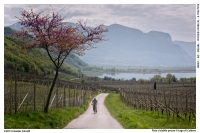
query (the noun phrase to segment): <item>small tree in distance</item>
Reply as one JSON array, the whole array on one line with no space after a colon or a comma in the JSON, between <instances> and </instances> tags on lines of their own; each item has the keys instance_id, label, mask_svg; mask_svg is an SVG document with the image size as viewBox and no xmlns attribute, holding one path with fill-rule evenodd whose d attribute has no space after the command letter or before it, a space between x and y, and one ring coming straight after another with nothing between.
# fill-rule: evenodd
<instances>
[{"instance_id":1,"label":"small tree in distance","mask_svg":"<svg viewBox=\"0 0 200 133\"><path fill-rule=\"evenodd\" d=\"M170 84L171 83L173 79L173 75L169 73L166 75L166 81Z\"/></svg>"},{"instance_id":2,"label":"small tree in distance","mask_svg":"<svg viewBox=\"0 0 200 133\"><path fill-rule=\"evenodd\" d=\"M27 11L25 10L20 12L21 17L17 18L19 23L24 27L20 32L16 32L14 35L19 39L23 39L26 43L27 44L23 47L27 49L36 48L43 48L47 53L50 59L54 65L55 67L55 76L53 80L49 91L48 96L44 110L45 113L48 113L49 106L51 95L53 91L58 75L58 71L59 69L62 65L64 61L69 54L69 53L73 51L74 53L79 55L83 55L85 50L88 50L94 48L94 44L98 42L103 41L103 33L108 31L107 29L103 29L102 26L104 25L100 25L95 28L87 27L85 22L83 25L80 21L78 21L76 27L68 26L66 26L62 21L65 19L59 15L59 13L52 12L51 14L45 14L47 15L41 14L44 12L37 13L33 12L33 11L32 7L31 9Z\"/></svg>"},{"instance_id":3,"label":"small tree in distance","mask_svg":"<svg viewBox=\"0 0 200 133\"><path fill-rule=\"evenodd\" d=\"M135 77L134 76L131 80L131 81L136 82L137 81Z\"/></svg>"}]
</instances>

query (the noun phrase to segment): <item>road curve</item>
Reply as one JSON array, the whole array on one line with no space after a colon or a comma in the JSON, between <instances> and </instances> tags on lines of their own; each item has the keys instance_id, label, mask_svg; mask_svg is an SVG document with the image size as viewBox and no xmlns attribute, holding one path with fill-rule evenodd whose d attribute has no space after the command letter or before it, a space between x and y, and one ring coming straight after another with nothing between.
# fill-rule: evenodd
<instances>
[{"instance_id":1,"label":"road curve","mask_svg":"<svg viewBox=\"0 0 200 133\"><path fill-rule=\"evenodd\" d=\"M102 93L95 97L98 101L97 108L98 111L95 115L92 109L92 107L91 102L89 108L81 115L77 118L71 121L64 129L123 129L123 128L110 114L107 109L104 105L104 101L108 93Z\"/></svg>"}]
</instances>

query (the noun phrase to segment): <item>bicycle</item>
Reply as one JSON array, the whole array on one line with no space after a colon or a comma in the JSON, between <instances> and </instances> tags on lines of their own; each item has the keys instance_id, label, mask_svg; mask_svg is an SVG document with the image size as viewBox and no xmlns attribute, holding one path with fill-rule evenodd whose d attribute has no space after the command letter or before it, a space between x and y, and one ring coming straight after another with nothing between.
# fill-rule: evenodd
<instances>
[{"instance_id":1,"label":"bicycle","mask_svg":"<svg viewBox=\"0 0 200 133\"><path fill-rule=\"evenodd\" d=\"M92 104L93 106L94 115L96 112L97 114L97 105L96 104Z\"/></svg>"}]
</instances>

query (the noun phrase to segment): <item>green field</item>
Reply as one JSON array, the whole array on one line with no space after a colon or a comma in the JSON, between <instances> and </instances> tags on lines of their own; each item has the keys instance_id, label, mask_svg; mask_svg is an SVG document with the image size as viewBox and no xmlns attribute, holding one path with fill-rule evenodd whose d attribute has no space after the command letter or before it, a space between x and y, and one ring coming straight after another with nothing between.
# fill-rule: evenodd
<instances>
[{"instance_id":1,"label":"green field","mask_svg":"<svg viewBox=\"0 0 200 133\"><path fill-rule=\"evenodd\" d=\"M121 101L120 96L119 94L110 93L106 99L105 102L105 104L110 113L117 121L121 123L122 126L126 129L195 129L196 127L196 119L194 118L193 117L191 122L187 122L177 118L178 117L170 117L168 121L167 121L165 113L163 115L159 115L159 117L157 112L145 111L141 110L137 110L132 107L125 104Z\"/></svg>"}]
</instances>

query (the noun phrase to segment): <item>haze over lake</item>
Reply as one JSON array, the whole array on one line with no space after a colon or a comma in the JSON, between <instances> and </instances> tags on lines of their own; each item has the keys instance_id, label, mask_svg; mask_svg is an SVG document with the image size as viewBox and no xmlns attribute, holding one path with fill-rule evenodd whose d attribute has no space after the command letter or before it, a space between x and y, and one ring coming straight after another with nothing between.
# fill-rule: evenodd
<instances>
[{"instance_id":1,"label":"haze over lake","mask_svg":"<svg viewBox=\"0 0 200 133\"><path fill-rule=\"evenodd\" d=\"M116 79L120 79L129 80L133 78L134 76L136 79L136 80L140 79L140 78L148 80L154 76L155 75L159 75L157 74L151 74L135 73L115 73L111 74L107 73L102 74L104 75L97 76L100 78L104 78L105 76L110 77ZM192 73L171 73L173 76L174 74L177 79L184 78L196 77L196 73L194 72ZM160 73L162 74L158 74L162 77L167 77L165 76L169 73Z\"/></svg>"}]
</instances>

